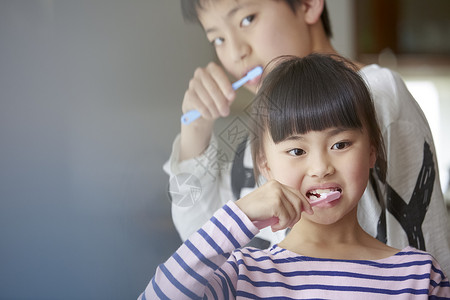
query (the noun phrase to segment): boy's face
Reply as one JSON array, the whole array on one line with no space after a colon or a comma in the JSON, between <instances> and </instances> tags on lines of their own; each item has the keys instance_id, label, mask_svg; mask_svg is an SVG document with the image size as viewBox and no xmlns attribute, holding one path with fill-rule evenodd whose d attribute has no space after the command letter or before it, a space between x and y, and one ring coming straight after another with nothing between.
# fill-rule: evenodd
<instances>
[{"instance_id":1,"label":"boy's face","mask_svg":"<svg viewBox=\"0 0 450 300\"><path fill-rule=\"evenodd\" d=\"M366 188L369 176L369 169L374 166L376 158L376 152L371 145L367 132L356 129L331 128L321 131L312 131L305 134L291 136L275 145L268 133L264 139L264 157L259 164L260 171L268 179L274 179L285 185L292 187L300 192L308 200L311 194L324 193L337 190L341 192L341 197L337 200L327 203L323 203L314 207L314 216L304 215L304 217L320 224L333 224L355 209Z\"/></svg>"},{"instance_id":2,"label":"boy's face","mask_svg":"<svg viewBox=\"0 0 450 300\"><path fill-rule=\"evenodd\" d=\"M251 69L257 66L263 67L273 59L281 55L289 55L304 56L314 51L314 46L310 28L305 15L307 9L305 5L298 6L295 13L285 1L265 0L204 0L202 4L203 8L198 11L200 20L208 39L216 49L217 55L225 69L236 78L240 78ZM257 82L248 82L246 86L251 92L256 92Z\"/></svg>"}]
</instances>

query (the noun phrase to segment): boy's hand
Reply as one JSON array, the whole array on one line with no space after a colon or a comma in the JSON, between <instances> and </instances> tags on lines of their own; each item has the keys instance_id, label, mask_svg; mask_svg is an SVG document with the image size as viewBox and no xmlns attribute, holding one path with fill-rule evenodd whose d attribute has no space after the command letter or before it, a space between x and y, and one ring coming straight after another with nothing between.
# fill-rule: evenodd
<instances>
[{"instance_id":1,"label":"boy's hand","mask_svg":"<svg viewBox=\"0 0 450 300\"><path fill-rule=\"evenodd\" d=\"M273 218L278 218L278 223L271 225L272 231L276 231L294 226L300 219L303 211L309 214L313 214L313 211L307 199L306 199L296 190L280 183L274 180L271 180L249 194L240 199L235 202L238 207L253 221L262 221Z\"/></svg>"},{"instance_id":2,"label":"boy's hand","mask_svg":"<svg viewBox=\"0 0 450 300\"><path fill-rule=\"evenodd\" d=\"M231 83L223 69L215 63L211 62L204 68L197 68L194 73L194 77L190 80L188 89L185 93L182 106L183 113L194 109L200 112L204 120L214 120L220 117L225 117L229 115L230 111L230 106L235 97L235 92L232 87Z\"/></svg>"}]
</instances>

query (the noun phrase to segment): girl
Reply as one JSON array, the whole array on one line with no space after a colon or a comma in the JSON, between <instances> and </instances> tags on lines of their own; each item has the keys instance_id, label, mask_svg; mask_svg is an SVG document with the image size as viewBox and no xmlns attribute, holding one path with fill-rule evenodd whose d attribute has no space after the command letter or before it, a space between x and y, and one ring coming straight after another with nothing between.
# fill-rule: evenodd
<instances>
[{"instance_id":1,"label":"girl","mask_svg":"<svg viewBox=\"0 0 450 300\"><path fill-rule=\"evenodd\" d=\"M313 54L303 58L283 57L264 80L252 105L254 117L252 151L257 179L260 173L267 179L267 183L235 202L231 201L216 212L212 218L177 250L167 262L159 266L154 277L139 299L202 299L256 298L261 299L298 299L325 298L330 299L395 298L411 299L432 297L450 297L450 284L432 255L409 246L401 250L390 247L374 238L362 229L357 220L357 207L367 185L371 169L375 169L379 177L386 177L386 164L383 142L370 95L362 79L344 58ZM273 232L289 228L290 232L282 242L266 250L244 247L265 225L270 225Z\"/></svg>"}]
</instances>

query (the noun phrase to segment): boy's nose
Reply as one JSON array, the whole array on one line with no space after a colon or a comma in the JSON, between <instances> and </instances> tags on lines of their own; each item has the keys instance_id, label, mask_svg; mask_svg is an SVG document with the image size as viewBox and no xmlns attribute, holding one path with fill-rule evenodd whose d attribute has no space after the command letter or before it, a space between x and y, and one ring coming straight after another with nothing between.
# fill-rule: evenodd
<instances>
[{"instance_id":1,"label":"boy's nose","mask_svg":"<svg viewBox=\"0 0 450 300\"><path fill-rule=\"evenodd\" d=\"M248 43L244 40L238 37L234 37L233 40L231 48L231 52L232 58L234 62L238 62L246 58L250 53L251 49Z\"/></svg>"}]
</instances>

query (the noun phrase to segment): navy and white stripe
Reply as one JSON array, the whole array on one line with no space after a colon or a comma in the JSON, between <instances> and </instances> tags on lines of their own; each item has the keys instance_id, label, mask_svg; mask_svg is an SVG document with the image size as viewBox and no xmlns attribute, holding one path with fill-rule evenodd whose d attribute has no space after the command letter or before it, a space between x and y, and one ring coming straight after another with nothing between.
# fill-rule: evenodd
<instances>
[{"instance_id":1,"label":"navy and white stripe","mask_svg":"<svg viewBox=\"0 0 450 300\"><path fill-rule=\"evenodd\" d=\"M236 298L261 299L370 299L450 299L450 287L448 279L432 256L422 251L409 247L388 258L377 260L341 260L306 257L281 248L276 245L269 249L263 250L247 247L243 248L259 231L233 202L229 202L213 216L213 218L187 241L163 264L159 266L154 277L139 299L232 299Z\"/></svg>"}]
</instances>

